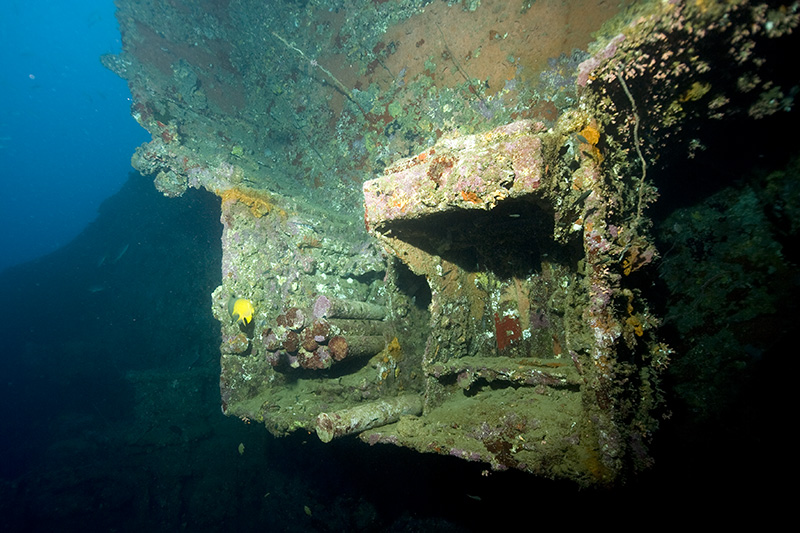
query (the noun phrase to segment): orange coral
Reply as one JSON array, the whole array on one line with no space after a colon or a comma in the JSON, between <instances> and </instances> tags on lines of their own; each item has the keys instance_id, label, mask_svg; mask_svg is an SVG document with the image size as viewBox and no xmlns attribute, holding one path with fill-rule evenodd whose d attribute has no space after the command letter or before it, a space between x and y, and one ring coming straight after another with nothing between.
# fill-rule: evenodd
<instances>
[{"instance_id":1,"label":"orange coral","mask_svg":"<svg viewBox=\"0 0 800 533\"><path fill-rule=\"evenodd\" d=\"M623 259L622 264L623 272L626 276L648 264L652 261L655 254L654 250L650 249L641 250L637 244L633 244L628 252L627 257Z\"/></svg>"},{"instance_id":2,"label":"orange coral","mask_svg":"<svg viewBox=\"0 0 800 533\"><path fill-rule=\"evenodd\" d=\"M626 320L627 325L632 329L636 336L643 337L643 325L639 319L635 316L631 314Z\"/></svg>"},{"instance_id":3,"label":"orange coral","mask_svg":"<svg viewBox=\"0 0 800 533\"><path fill-rule=\"evenodd\" d=\"M600 133L593 125L588 125L580 131L580 135L587 141L589 145L594 146L599 142L600 137Z\"/></svg>"},{"instance_id":4,"label":"orange coral","mask_svg":"<svg viewBox=\"0 0 800 533\"><path fill-rule=\"evenodd\" d=\"M297 245L299 249L318 248L322 248L322 244L320 240L314 237L308 235L304 235L302 239Z\"/></svg>"},{"instance_id":5,"label":"orange coral","mask_svg":"<svg viewBox=\"0 0 800 533\"><path fill-rule=\"evenodd\" d=\"M396 336L391 341L386 348L387 355L397 361L403 358L403 352L400 344Z\"/></svg>"},{"instance_id":6,"label":"orange coral","mask_svg":"<svg viewBox=\"0 0 800 533\"><path fill-rule=\"evenodd\" d=\"M642 337L643 333L643 325L639 318L634 314L633 299L633 293L628 292L627 297L628 295L627 311L629 316L626 320L627 325L632 329L636 336Z\"/></svg>"},{"instance_id":7,"label":"orange coral","mask_svg":"<svg viewBox=\"0 0 800 533\"><path fill-rule=\"evenodd\" d=\"M625 258L622 262L623 272L625 276L626 276L630 275L633 270L633 265L629 259Z\"/></svg>"},{"instance_id":8,"label":"orange coral","mask_svg":"<svg viewBox=\"0 0 800 533\"><path fill-rule=\"evenodd\" d=\"M244 190L236 188L217 191L223 203L228 202L240 202L248 206L254 217L259 218L271 212L274 206L269 197L264 193L252 190Z\"/></svg>"},{"instance_id":9,"label":"orange coral","mask_svg":"<svg viewBox=\"0 0 800 533\"><path fill-rule=\"evenodd\" d=\"M586 143L581 144L580 150L594 159L597 163L601 163L604 159L600 151L596 146L600 139L600 133L594 125L590 124L581 130L579 134Z\"/></svg>"},{"instance_id":10,"label":"orange coral","mask_svg":"<svg viewBox=\"0 0 800 533\"><path fill-rule=\"evenodd\" d=\"M390 205L399 209L403 212L405 212L410 203L409 199L405 197L401 197L397 196L392 196L391 203Z\"/></svg>"},{"instance_id":11,"label":"orange coral","mask_svg":"<svg viewBox=\"0 0 800 533\"><path fill-rule=\"evenodd\" d=\"M479 196L475 193L471 191L461 191L461 195L463 200L474 204L479 205L483 203Z\"/></svg>"}]
</instances>

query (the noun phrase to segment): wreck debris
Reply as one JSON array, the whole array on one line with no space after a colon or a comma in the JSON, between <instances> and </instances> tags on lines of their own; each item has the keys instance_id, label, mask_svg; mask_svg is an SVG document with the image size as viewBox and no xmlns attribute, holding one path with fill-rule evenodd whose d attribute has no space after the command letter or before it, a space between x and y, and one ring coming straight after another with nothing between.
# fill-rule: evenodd
<instances>
[{"instance_id":1,"label":"wreck debris","mask_svg":"<svg viewBox=\"0 0 800 533\"><path fill-rule=\"evenodd\" d=\"M385 348L387 342L383 336L352 336L347 339L341 336L335 336L330 340L329 345L333 356L335 360L340 361L347 357L353 358L366 357L370 357L377 354Z\"/></svg>"},{"instance_id":2,"label":"wreck debris","mask_svg":"<svg viewBox=\"0 0 800 533\"><path fill-rule=\"evenodd\" d=\"M285 364L292 368L301 368L313 370L323 370L340 361L374 356L383 350L391 337L391 325L383 321L387 310L382 306L353 300L331 299L321 295L315 301L313 307L302 309L295 307L288 308L276 318L273 327L266 327L261 337L267 360L275 368Z\"/></svg>"},{"instance_id":3,"label":"wreck debris","mask_svg":"<svg viewBox=\"0 0 800 533\"><path fill-rule=\"evenodd\" d=\"M432 149L414 157L400 161L384 170L385 176L394 176L392 180L372 180L365 183L364 188L367 227L379 232L386 223L396 219L409 220L432 214L468 209L490 209L503 200L518 198L530 193L538 187L542 176L541 153L541 139L534 134L543 130L545 125L529 121L519 121L496 129L481 135L443 140Z\"/></svg>"},{"instance_id":4,"label":"wreck debris","mask_svg":"<svg viewBox=\"0 0 800 533\"><path fill-rule=\"evenodd\" d=\"M385 307L365 302L353 301L329 298L321 294L314 303L313 314L315 318L334 318L351 319L374 320L383 320L388 314Z\"/></svg>"},{"instance_id":5,"label":"wreck debris","mask_svg":"<svg viewBox=\"0 0 800 533\"><path fill-rule=\"evenodd\" d=\"M438 48L428 35L445 13L469 24L493 15L476 6L474 16L446 3L383 2L390 17L378 21L371 2L359 0L335 24L317 24L318 1L301 10L284 3L297 25L250 0L223 5L215 17L205 17L203 9L181 9L183 2L120 3L125 52L103 62L131 83L133 115L154 137L134 154L133 167L153 177L158 190L177 197L190 187L207 189L221 197L222 281L211 298L222 331L220 388L224 413L264 423L273 434L317 430L323 440L356 432L368 443L389 442L415 449L592 485L617 483L649 464L647 445L658 426L659 380L672 351L661 341L639 275L657 259L646 208L657 198L651 170L663 151L699 146L688 134L701 121L740 116L761 117L792 106L794 81L764 60L765 50L779 47L798 25L797 3L780 9L752 2L648 2L611 21L585 53L585 41L561 48L542 36L540 54L529 49L537 39L506 39L500 24L489 39L461 51L455 42ZM535 2L522 11L499 1L502 17L523 27L559 14L553 3ZM226 305L231 294L245 294L254 305L245 329L232 320ZM610 3L596 2L573 21L596 30ZM537 83L536 57L564 55ZM224 22L250 20L248 32ZM171 28L164 21L187 21Z\"/></svg>"},{"instance_id":6,"label":"wreck debris","mask_svg":"<svg viewBox=\"0 0 800 533\"><path fill-rule=\"evenodd\" d=\"M432 373L440 378L450 375L456 375L459 388L468 389L476 380L484 380L489 383L497 380L529 385L545 385L551 387L557 387L570 385L578 386L583 382L572 370L572 365L568 365L562 359L546 360L540 360L532 358L527 360L507 357L478 358L474 357L465 357L434 365Z\"/></svg>"},{"instance_id":7,"label":"wreck debris","mask_svg":"<svg viewBox=\"0 0 800 533\"><path fill-rule=\"evenodd\" d=\"M409 415L419 415L422 411L422 399L419 395L409 394L387 399L372 402L335 412L324 412L319 414L316 420L316 432L321 441L329 442L335 438L356 433L395 422L402 416Z\"/></svg>"}]
</instances>

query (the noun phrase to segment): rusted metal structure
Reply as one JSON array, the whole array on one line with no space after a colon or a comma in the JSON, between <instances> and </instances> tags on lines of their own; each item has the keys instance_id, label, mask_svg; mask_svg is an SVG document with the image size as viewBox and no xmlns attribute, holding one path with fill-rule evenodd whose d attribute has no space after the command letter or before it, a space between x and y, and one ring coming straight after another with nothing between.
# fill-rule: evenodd
<instances>
[{"instance_id":1,"label":"rusted metal structure","mask_svg":"<svg viewBox=\"0 0 800 533\"><path fill-rule=\"evenodd\" d=\"M599 2L572 2L565 16L561 2L285 2L268 11L258 2L175 2L140 0L119 3L124 53L103 58L106 65L131 83L133 115L154 137L137 151L132 163L169 197L191 187L204 188L220 196L222 207L222 280L211 301L221 325L221 390L223 411L283 435L296 430L316 432L323 441L354 433L369 444L388 443L589 485L616 483L649 464L648 444L658 426L659 380L672 352L658 337L658 323L637 280L656 257L645 208L657 197L647 173L663 150L688 153L702 142L692 136L702 122L749 114L754 120L791 104L792 94L766 58L798 25L798 6L739 2L646 2L616 13ZM568 15L572 32L555 39L539 23L561 20ZM447 24L471 24L477 42L465 42L448 33ZM251 305L252 315L231 314L229 303L241 298ZM532 51L536 49L556 59L545 65ZM605 24L590 46L588 35Z\"/></svg>"}]
</instances>

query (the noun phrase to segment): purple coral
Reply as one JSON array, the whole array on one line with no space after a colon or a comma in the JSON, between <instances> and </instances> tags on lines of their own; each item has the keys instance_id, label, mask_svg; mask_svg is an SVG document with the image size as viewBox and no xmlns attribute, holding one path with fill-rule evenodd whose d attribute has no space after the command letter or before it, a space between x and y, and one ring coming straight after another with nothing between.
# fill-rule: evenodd
<instances>
[{"instance_id":1,"label":"purple coral","mask_svg":"<svg viewBox=\"0 0 800 533\"><path fill-rule=\"evenodd\" d=\"M329 299L323 295L320 295L317 299L314 304L313 310L313 314L314 318L321 318L326 316L330 309L332 305Z\"/></svg>"},{"instance_id":2,"label":"purple coral","mask_svg":"<svg viewBox=\"0 0 800 533\"><path fill-rule=\"evenodd\" d=\"M592 72L604 61L610 58L616 53L618 45L625 39L625 34L618 34L598 53L581 63L578 68L578 73L577 82L580 87L585 87L589 80Z\"/></svg>"}]
</instances>

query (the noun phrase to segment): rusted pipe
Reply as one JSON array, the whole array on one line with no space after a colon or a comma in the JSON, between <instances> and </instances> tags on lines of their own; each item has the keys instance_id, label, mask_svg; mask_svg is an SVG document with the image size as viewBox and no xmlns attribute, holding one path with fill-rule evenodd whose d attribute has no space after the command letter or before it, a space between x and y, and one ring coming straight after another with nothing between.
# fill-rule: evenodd
<instances>
[{"instance_id":1,"label":"rusted pipe","mask_svg":"<svg viewBox=\"0 0 800 533\"><path fill-rule=\"evenodd\" d=\"M356 433L395 422L403 415L421 415L423 404L421 396L409 394L359 405L355 407L331 413L320 413L316 420L316 432L322 442L329 442L335 438Z\"/></svg>"},{"instance_id":2,"label":"rusted pipe","mask_svg":"<svg viewBox=\"0 0 800 533\"><path fill-rule=\"evenodd\" d=\"M350 336L346 337L340 336L335 336L330 339L329 344L330 353L336 361L340 361L346 358L372 357L382 351L386 346L386 339L382 336Z\"/></svg>"},{"instance_id":3,"label":"rusted pipe","mask_svg":"<svg viewBox=\"0 0 800 533\"><path fill-rule=\"evenodd\" d=\"M354 335L381 335L388 336L390 331L390 326L387 322L376 320L335 319L331 319L329 322L331 333L345 336Z\"/></svg>"},{"instance_id":4,"label":"rusted pipe","mask_svg":"<svg viewBox=\"0 0 800 533\"><path fill-rule=\"evenodd\" d=\"M329 298L321 294L315 302L313 308L313 314L315 318L337 318L354 319L383 320L387 315L387 309L382 306L358 301Z\"/></svg>"}]
</instances>

